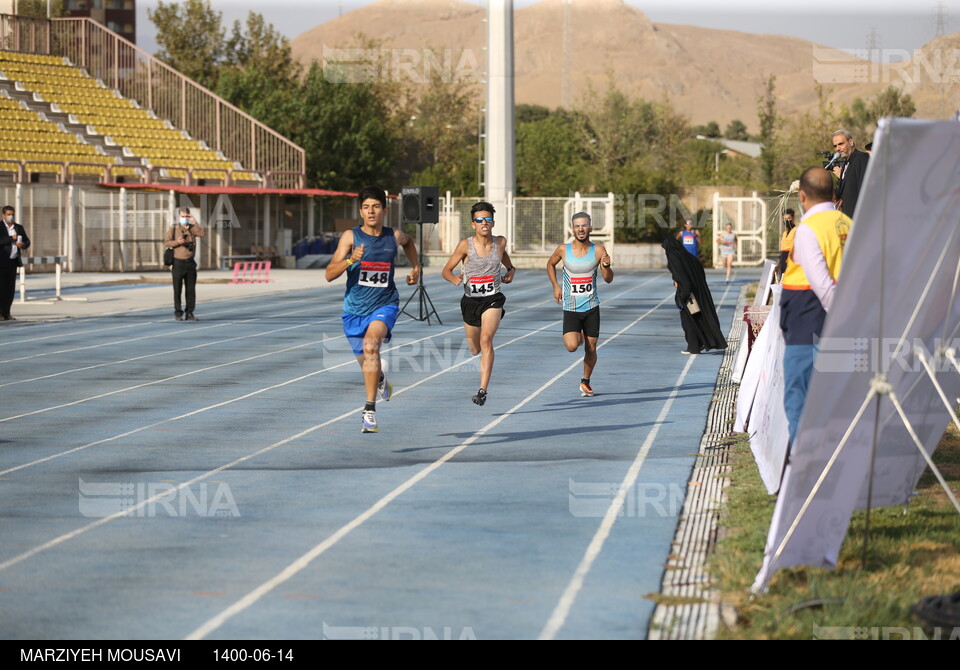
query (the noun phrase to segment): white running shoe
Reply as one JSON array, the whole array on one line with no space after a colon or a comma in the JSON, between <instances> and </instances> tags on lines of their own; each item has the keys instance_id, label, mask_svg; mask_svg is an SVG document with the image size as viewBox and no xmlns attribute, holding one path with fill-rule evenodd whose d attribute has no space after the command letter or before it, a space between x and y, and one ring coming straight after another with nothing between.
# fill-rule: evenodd
<instances>
[{"instance_id":1,"label":"white running shoe","mask_svg":"<svg viewBox=\"0 0 960 670\"><path fill-rule=\"evenodd\" d=\"M380 398L384 401L389 401L392 396L393 387L392 386L387 379L384 374L381 374L381 378L378 384L378 391Z\"/></svg>"},{"instance_id":2,"label":"white running shoe","mask_svg":"<svg viewBox=\"0 0 960 670\"><path fill-rule=\"evenodd\" d=\"M378 427L376 417L376 412L373 410L364 410L362 414L362 433L371 433L378 432Z\"/></svg>"}]
</instances>

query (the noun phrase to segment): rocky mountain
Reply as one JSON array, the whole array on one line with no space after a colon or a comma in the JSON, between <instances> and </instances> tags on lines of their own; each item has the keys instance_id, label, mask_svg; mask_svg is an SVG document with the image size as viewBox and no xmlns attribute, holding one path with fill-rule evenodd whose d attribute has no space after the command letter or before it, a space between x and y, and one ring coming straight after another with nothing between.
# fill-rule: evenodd
<instances>
[{"instance_id":1,"label":"rocky mountain","mask_svg":"<svg viewBox=\"0 0 960 670\"><path fill-rule=\"evenodd\" d=\"M545 0L515 12L515 101L554 108L568 103L589 104L590 91L603 93L612 77L621 90L652 100L666 100L695 124L717 121L722 128L733 119L741 119L752 133L757 131L756 103L767 75L775 74L780 111L812 111L816 105L815 82L827 83L831 101L848 104L857 96L867 99L889 84L904 81L887 67L873 66L843 53L797 38L779 35L762 35L681 25L652 23L640 10L619 0L575 0L566 9L563 0ZM472 81L482 80L486 59L486 8L459 0L382 0L305 31L291 41L293 53L301 62L349 60L351 54L335 50L362 45L361 35L380 44L378 50L363 55L353 54L354 62L376 63L369 76L426 81L431 68L448 77ZM960 65L957 61L959 33L930 42L922 52L931 59L936 53L949 80L950 67L957 76L942 89L913 74L913 64L897 64L911 73L902 86L918 102L918 117L940 118L941 99L949 113L960 106Z\"/></svg>"}]
</instances>

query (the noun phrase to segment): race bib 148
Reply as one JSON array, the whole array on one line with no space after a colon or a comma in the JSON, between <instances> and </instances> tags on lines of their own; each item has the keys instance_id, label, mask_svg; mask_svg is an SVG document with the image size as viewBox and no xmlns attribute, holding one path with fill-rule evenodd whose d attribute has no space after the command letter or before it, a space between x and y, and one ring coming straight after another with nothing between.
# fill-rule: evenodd
<instances>
[{"instance_id":1,"label":"race bib 148","mask_svg":"<svg viewBox=\"0 0 960 670\"><path fill-rule=\"evenodd\" d=\"M391 264L388 262L379 262L361 261L360 266L360 272L358 285L377 288L385 288L389 285L391 270Z\"/></svg>"}]
</instances>

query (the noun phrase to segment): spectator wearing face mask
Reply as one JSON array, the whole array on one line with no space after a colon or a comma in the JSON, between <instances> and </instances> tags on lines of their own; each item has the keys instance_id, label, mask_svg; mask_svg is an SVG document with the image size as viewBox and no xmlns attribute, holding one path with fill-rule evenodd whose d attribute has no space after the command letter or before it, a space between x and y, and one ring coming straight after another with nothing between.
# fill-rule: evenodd
<instances>
[{"instance_id":1,"label":"spectator wearing face mask","mask_svg":"<svg viewBox=\"0 0 960 670\"><path fill-rule=\"evenodd\" d=\"M788 257L793 248L794 237L796 229L795 226L795 213L793 209L787 208L784 212L783 218L784 230L781 236L779 261L777 268L777 281L778 284L783 274L786 270Z\"/></svg>"},{"instance_id":2,"label":"spectator wearing face mask","mask_svg":"<svg viewBox=\"0 0 960 670\"><path fill-rule=\"evenodd\" d=\"M3 225L0 229L0 321L15 321L10 312L14 297L17 276L19 269L22 265L22 252L29 248L30 242L25 229L21 224L15 222L15 209L9 205L2 208Z\"/></svg>"},{"instance_id":3,"label":"spectator wearing face mask","mask_svg":"<svg viewBox=\"0 0 960 670\"><path fill-rule=\"evenodd\" d=\"M197 277L197 265L195 259L197 238L205 237L205 229L198 224L188 208L184 207L179 209L179 218L169 229L164 241L164 247L174 248L174 263L172 268L175 320L179 321L183 320L194 321L198 320L194 314L196 299L195 289ZM182 310L181 299L184 292L186 297L185 306Z\"/></svg>"}]
</instances>

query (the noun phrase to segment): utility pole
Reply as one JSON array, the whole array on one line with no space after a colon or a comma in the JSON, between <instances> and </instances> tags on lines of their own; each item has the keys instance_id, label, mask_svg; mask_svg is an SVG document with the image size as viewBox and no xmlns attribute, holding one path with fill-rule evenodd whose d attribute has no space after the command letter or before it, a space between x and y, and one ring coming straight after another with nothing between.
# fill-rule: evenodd
<instances>
[{"instance_id":1,"label":"utility pole","mask_svg":"<svg viewBox=\"0 0 960 670\"><path fill-rule=\"evenodd\" d=\"M947 9L945 3L941 1L937 3L936 10L937 12L936 17L935 38L941 37L946 34L947 14ZM946 88L944 80L945 73L940 71L940 94L941 106L940 119L946 119Z\"/></svg>"},{"instance_id":2,"label":"utility pole","mask_svg":"<svg viewBox=\"0 0 960 670\"><path fill-rule=\"evenodd\" d=\"M561 106L566 109L571 109L573 105L572 80L572 0L563 0L563 58L561 92Z\"/></svg>"}]
</instances>

